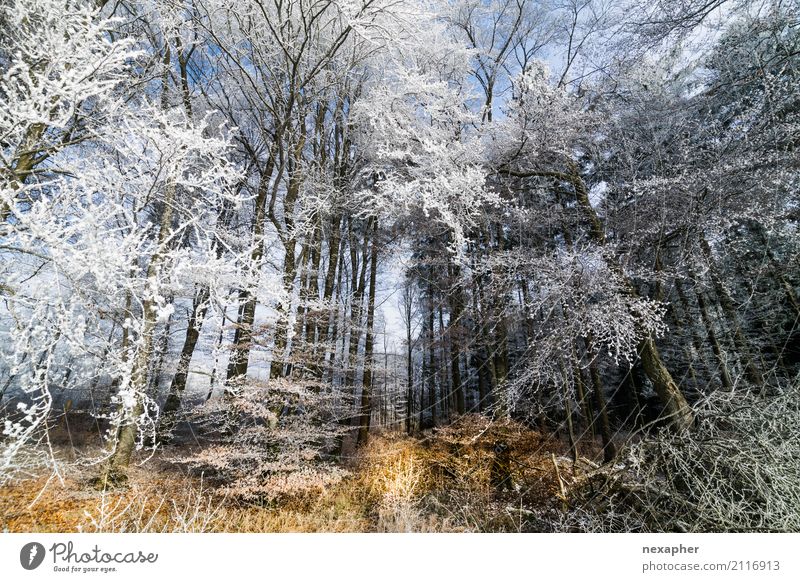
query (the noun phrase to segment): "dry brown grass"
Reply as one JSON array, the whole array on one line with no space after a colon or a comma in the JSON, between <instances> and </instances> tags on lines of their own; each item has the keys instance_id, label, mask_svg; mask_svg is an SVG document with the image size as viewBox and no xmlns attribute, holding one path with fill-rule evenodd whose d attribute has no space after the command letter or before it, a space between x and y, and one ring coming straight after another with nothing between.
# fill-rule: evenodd
<instances>
[{"instance_id":1,"label":"dry brown grass","mask_svg":"<svg viewBox=\"0 0 800 582\"><path fill-rule=\"evenodd\" d=\"M566 484L572 480L571 463L564 461L564 445L513 421L492 421L479 415L468 415L449 426L424 435L422 439L390 436L375 438L362 453L359 475L363 490L373 492L379 510L375 522L380 531L533 531L541 528L533 517L558 508L563 504L559 479L552 460L557 456L560 476Z\"/></svg>"},{"instance_id":2,"label":"dry brown grass","mask_svg":"<svg viewBox=\"0 0 800 582\"><path fill-rule=\"evenodd\" d=\"M128 488L102 492L89 486L94 469L67 469L64 483L44 477L12 484L0 489L0 530L15 532L134 531L162 532L201 531L247 532L311 532L532 531L540 527L535 517L557 509L562 504L561 485L552 460L558 455L560 479L570 481L570 463L563 461L563 445L511 421L495 422L476 415L463 417L456 424L413 438L395 434L377 435L347 463L352 475L326 490L316 489L281 499L280 503L258 504L219 494L220 489L198 476L185 475L179 467L158 456L142 467L131 468ZM180 456L173 450L170 457Z\"/></svg>"}]
</instances>

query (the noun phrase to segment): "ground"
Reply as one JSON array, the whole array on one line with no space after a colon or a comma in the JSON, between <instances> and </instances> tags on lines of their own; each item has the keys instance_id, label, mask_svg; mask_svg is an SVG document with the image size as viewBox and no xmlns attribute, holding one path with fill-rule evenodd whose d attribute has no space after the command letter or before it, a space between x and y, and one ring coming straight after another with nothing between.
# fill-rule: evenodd
<instances>
[{"instance_id":1,"label":"ground","mask_svg":"<svg viewBox=\"0 0 800 582\"><path fill-rule=\"evenodd\" d=\"M91 483L98 470L97 465L63 462L61 478L45 471L11 483L0 489L0 530L11 532L69 532L82 531L175 532L179 531L258 532L546 531L556 514L566 508L566 492L577 475L565 443L511 421L493 422L476 415L462 418L452 426L426 432L414 438L397 433L375 434L367 445L341 461L348 474L334 485L310 486L270 500L241 498L219 484L175 461L196 450L180 450L188 445L166 447L148 459L143 457L131 467L127 487L99 492ZM55 452L67 461L74 452L74 443ZM592 443L583 443L582 453L590 457L598 452ZM582 469L593 467L591 461L581 459ZM92 451L80 451L79 459Z\"/></svg>"}]
</instances>

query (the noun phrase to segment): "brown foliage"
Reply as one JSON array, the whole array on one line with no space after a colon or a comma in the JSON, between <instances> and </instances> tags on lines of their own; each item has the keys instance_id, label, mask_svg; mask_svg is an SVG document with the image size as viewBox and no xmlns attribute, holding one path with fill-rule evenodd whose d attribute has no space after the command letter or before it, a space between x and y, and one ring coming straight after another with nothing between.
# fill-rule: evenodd
<instances>
[{"instance_id":1,"label":"brown foliage","mask_svg":"<svg viewBox=\"0 0 800 582\"><path fill-rule=\"evenodd\" d=\"M0 491L0 529L13 532L130 531L315 532L396 531L530 531L542 528L536 517L557 509L563 502L553 460L558 454L561 479L571 479L569 464L563 458L563 444L512 421L493 421L477 415L468 415L448 427L428 432L417 440L395 433L377 435L351 458L343 459L351 475L329 487L298 490L271 503L250 503L241 498L224 494L225 487L215 483L213 487L199 475L186 475L162 454L142 466L131 469L127 488L99 492L90 485L91 469L70 468L63 482L45 477L10 484ZM173 448L171 458L179 456Z\"/></svg>"}]
</instances>

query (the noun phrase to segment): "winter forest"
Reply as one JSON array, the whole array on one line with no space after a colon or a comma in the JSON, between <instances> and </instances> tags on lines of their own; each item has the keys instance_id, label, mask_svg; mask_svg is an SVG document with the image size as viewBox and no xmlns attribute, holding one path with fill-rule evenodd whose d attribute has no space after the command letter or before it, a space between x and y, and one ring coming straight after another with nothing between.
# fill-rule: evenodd
<instances>
[{"instance_id":1,"label":"winter forest","mask_svg":"<svg viewBox=\"0 0 800 582\"><path fill-rule=\"evenodd\" d=\"M0 515L1 531L199 532L203 531L624 532L800 531L800 6L789 0L4 0L0 2Z\"/></svg>"}]
</instances>

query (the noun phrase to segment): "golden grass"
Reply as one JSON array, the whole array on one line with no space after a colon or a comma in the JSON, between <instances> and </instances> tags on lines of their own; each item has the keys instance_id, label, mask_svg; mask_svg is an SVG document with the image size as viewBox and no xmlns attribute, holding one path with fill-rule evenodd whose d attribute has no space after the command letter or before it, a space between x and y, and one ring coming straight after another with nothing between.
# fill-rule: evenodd
<instances>
[{"instance_id":1,"label":"golden grass","mask_svg":"<svg viewBox=\"0 0 800 582\"><path fill-rule=\"evenodd\" d=\"M311 490L266 506L224 496L199 477L183 475L177 466L157 460L130 470L128 488L101 492L90 487L91 470L70 469L63 484L54 479L45 487L46 477L16 483L0 488L0 530L14 532L137 531L142 532L303 532L518 531L532 528L522 517L559 506L561 484L551 459L564 453L562 445L514 422L492 422L478 415L464 417L455 424L415 439L396 434L376 435L348 464L352 474L328 490ZM497 444L508 447L502 465L506 478L501 488L497 483ZM561 479L570 479L568 463L561 463Z\"/></svg>"}]
</instances>

